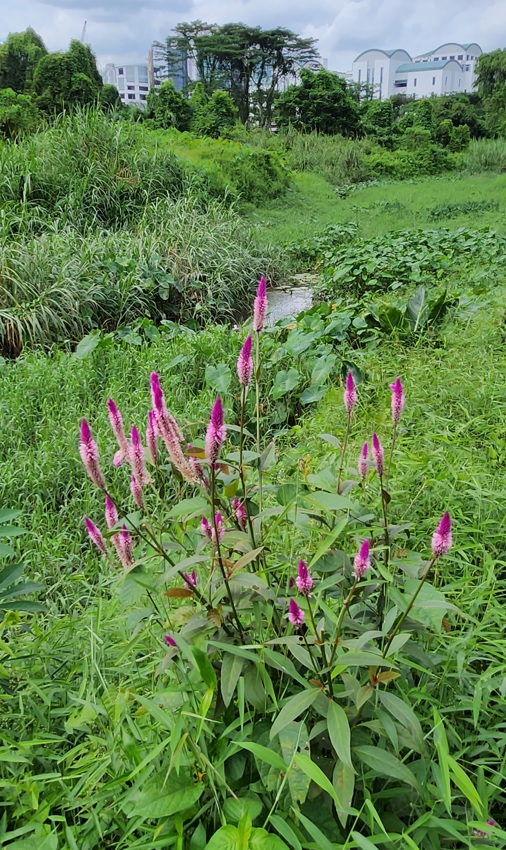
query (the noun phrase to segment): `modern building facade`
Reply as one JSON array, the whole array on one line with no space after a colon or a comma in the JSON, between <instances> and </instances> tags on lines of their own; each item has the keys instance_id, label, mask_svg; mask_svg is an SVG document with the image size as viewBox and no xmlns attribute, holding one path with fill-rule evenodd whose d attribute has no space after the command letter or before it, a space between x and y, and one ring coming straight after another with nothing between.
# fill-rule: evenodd
<instances>
[{"instance_id":1,"label":"modern building facade","mask_svg":"<svg viewBox=\"0 0 506 850\"><path fill-rule=\"evenodd\" d=\"M404 49L391 50L371 49L360 54L353 63L352 78L355 83L371 85L374 98L384 100L398 93L418 98L462 92L471 92L474 88L476 59L483 53L481 47L476 43L460 44L450 41L433 50L412 58Z\"/></svg>"},{"instance_id":2,"label":"modern building facade","mask_svg":"<svg viewBox=\"0 0 506 850\"><path fill-rule=\"evenodd\" d=\"M149 91L149 81L148 64L128 65L116 65L109 62L101 72L104 83L108 83L113 85L118 89L120 98L123 104L130 104L144 108Z\"/></svg>"}]
</instances>

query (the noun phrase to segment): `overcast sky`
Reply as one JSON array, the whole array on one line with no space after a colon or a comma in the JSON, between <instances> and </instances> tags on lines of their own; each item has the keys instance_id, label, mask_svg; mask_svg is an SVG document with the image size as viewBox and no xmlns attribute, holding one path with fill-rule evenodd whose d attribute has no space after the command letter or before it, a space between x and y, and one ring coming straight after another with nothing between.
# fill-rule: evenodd
<instances>
[{"instance_id":1,"label":"overcast sky","mask_svg":"<svg viewBox=\"0 0 506 850\"><path fill-rule=\"evenodd\" d=\"M145 62L152 40L162 40L178 22L200 19L212 23L241 22L266 28L284 26L302 35L316 37L321 57L327 57L330 69L345 71L351 69L352 60L363 50L372 47L387 49L404 48L412 55L434 49L446 41L468 42L477 41L486 52L506 45L506 4L504 0L376 0L0 0L0 41L10 32L21 31L30 25L42 36L49 51L65 50L71 38L80 38L85 20L87 21L85 41L91 45L101 68L106 62L125 63Z\"/></svg>"}]
</instances>

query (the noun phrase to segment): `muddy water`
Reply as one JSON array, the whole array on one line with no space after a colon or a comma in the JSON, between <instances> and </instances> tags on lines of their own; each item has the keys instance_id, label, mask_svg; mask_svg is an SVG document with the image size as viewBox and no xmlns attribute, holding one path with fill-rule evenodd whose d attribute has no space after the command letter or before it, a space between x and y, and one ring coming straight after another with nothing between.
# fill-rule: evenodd
<instances>
[{"instance_id":1,"label":"muddy water","mask_svg":"<svg viewBox=\"0 0 506 850\"><path fill-rule=\"evenodd\" d=\"M301 312L310 308L313 303L313 297L312 284L315 279L314 275L305 274L294 276L293 282L284 286L269 290L268 295L269 313L268 311L267 323L271 325L282 319L294 318Z\"/></svg>"}]
</instances>

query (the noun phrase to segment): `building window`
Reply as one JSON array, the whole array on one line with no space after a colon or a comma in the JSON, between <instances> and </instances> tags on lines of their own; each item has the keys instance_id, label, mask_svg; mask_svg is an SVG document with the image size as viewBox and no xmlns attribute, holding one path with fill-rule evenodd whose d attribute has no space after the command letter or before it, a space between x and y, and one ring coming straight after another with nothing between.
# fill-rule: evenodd
<instances>
[{"instance_id":1,"label":"building window","mask_svg":"<svg viewBox=\"0 0 506 850\"><path fill-rule=\"evenodd\" d=\"M140 83L147 83L148 81L148 70L147 66L139 66L138 69L138 79Z\"/></svg>"},{"instance_id":2,"label":"building window","mask_svg":"<svg viewBox=\"0 0 506 850\"><path fill-rule=\"evenodd\" d=\"M416 87L417 81L417 80L415 77L413 81L413 86Z\"/></svg>"},{"instance_id":3,"label":"building window","mask_svg":"<svg viewBox=\"0 0 506 850\"><path fill-rule=\"evenodd\" d=\"M370 81L370 70L368 67L367 72L367 83L371 82Z\"/></svg>"},{"instance_id":4,"label":"building window","mask_svg":"<svg viewBox=\"0 0 506 850\"><path fill-rule=\"evenodd\" d=\"M447 84L447 79L449 78L445 77L445 87Z\"/></svg>"},{"instance_id":5,"label":"building window","mask_svg":"<svg viewBox=\"0 0 506 850\"><path fill-rule=\"evenodd\" d=\"M361 80L361 69L359 69L358 74L358 81L360 84Z\"/></svg>"},{"instance_id":6,"label":"building window","mask_svg":"<svg viewBox=\"0 0 506 850\"><path fill-rule=\"evenodd\" d=\"M457 56L458 60L463 60L463 54Z\"/></svg>"},{"instance_id":7,"label":"building window","mask_svg":"<svg viewBox=\"0 0 506 850\"><path fill-rule=\"evenodd\" d=\"M455 55L450 55L450 60L454 60L455 59Z\"/></svg>"},{"instance_id":8,"label":"building window","mask_svg":"<svg viewBox=\"0 0 506 850\"><path fill-rule=\"evenodd\" d=\"M135 100L135 94L130 94L129 92L128 96L128 100Z\"/></svg>"},{"instance_id":9,"label":"building window","mask_svg":"<svg viewBox=\"0 0 506 850\"><path fill-rule=\"evenodd\" d=\"M443 61L447 60L447 56L443 56L441 57L442 61Z\"/></svg>"},{"instance_id":10,"label":"building window","mask_svg":"<svg viewBox=\"0 0 506 850\"><path fill-rule=\"evenodd\" d=\"M140 94L140 100L142 101L146 101L147 99L147 95L145 94Z\"/></svg>"},{"instance_id":11,"label":"building window","mask_svg":"<svg viewBox=\"0 0 506 850\"><path fill-rule=\"evenodd\" d=\"M125 94L123 93L121 94L120 95L120 99L123 100L125 99Z\"/></svg>"},{"instance_id":12,"label":"building window","mask_svg":"<svg viewBox=\"0 0 506 850\"><path fill-rule=\"evenodd\" d=\"M122 67L118 68L118 75L120 75L120 76L124 74L124 69L125 68Z\"/></svg>"},{"instance_id":13,"label":"building window","mask_svg":"<svg viewBox=\"0 0 506 850\"><path fill-rule=\"evenodd\" d=\"M126 66L126 74L127 82L135 82L135 66Z\"/></svg>"},{"instance_id":14,"label":"building window","mask_svg":"<svg viewBox=\"0 0 506 850\"><path fill-rule=\"evenodd\" d=\"M470 58L469 54L467 55L466 56L466 60L469 60Z\"/></svg>"},{"instance_id":15,"label":"building window","mask_svg":"<svg viewBox=\"0 0 506 850\"><path fill-rule=\"evenodd\" d=\"M382 84L383 80L383 67L381 67L380 70L380 85Z\"/></svg>"},{"instance_id":16,"label":"building window","mask_svg":"<svg viewBox=\"0 0 506 850\"><path fill-rule=\"evenodd\" d=\"M432 61L439 61L439 58L438 57L434 57L434 60Z\"/></svg>"},{"instance_id":17,"label":"building window","mask_svg":"<svg viewBox=\"0 0 506 850\"><path fill-rule=\"evenodd\" d=\"M127 90L130 91L135 91L135 86L133 85L127 85Z\"/></svg>"},{"instance_id":18,"label":"building window","mask_svg":"<svg viewBox=\"0 0 506 850\"><path fill-rule=\"evenodd\" d=\"M436 77L434 75L432 78L432 86L435 86L436 81Z\"/></svg>"},{"instance_id":19,"label":"building window","mask_svg":"<svg viewBox=\"0 0 506 850\"><path fill-rule=\"evenodd\" d=\"M117 80L118 88L120 90L124 90L125 85L125 81L123 77L122 77Z\"/></svg>"},{"instance_id":20,"label":"building window","mask_svg":"<svg viewBox=\"0 0 506 850\"><path fill-rule=\"evenodd\" d=\"M148 92L149 90L147 86L140 85L139 87L139 91L142 92Z\"/></svg>"}]
</instances>

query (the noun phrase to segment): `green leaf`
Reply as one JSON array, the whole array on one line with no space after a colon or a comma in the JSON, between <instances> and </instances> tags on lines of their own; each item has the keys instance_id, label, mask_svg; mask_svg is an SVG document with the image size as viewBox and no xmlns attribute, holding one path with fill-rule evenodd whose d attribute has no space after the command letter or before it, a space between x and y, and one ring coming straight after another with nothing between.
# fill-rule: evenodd
<instances>
[{"instance_id":1,"label":"green leaf","mask_svg":"<svg viewBox=\"0 0 506 850\"><path fill-rule=\"evenodd\" d=\"M223 812L228 823L238 824L245 814L248 814L252 822L262 811L263 807L261 800L257 797L248 797L236 798L228 797L223 804Z\"/></svg>"},{"instance_id":2,"label":"green leaf","mask_svg":"<svg viewBox=\"0 0 506 850\"><path fill-rule=\"evenodd\" d=\"M411 707L396 695L380 689L378 695L380 701L394 718L400 722L408 731L412 739L412 746L417 752L421 753L425 750L423 732L419 721Z\"/></svg>"},{"instance_id":3,"label":"green leaf","mask_svg":"<svg viewBox=\"0 0 506 850\"><path fill-rule=\"evenodd\" d=\"M91 354L97 347L101 341L102 338L100 332L95 332L87 335L79 342L74 352L74 356L79 359L83 359Z\"/></svg>"},{"instance_id":4,"label":"green leaf","mask_svg":"<svg viewBox=\"0 0 506 850\"><path fill-rule=\"evenodd\" d=\"M421 794L422 790L416 777L408 767L400 762L397 758L387 751L378 747L368 746L359 746L354 748L354 752L360 759L365 764L373 770L379 776L386 776L394 778L413 787Z\"/></svg>"},{"instance_id":5,"label":"green leaf","mask_svg":"<svg viewBox=\"0 0 506 850\"><path fill-rule=\"evenodd\" d=\"M420 286L416 291L408 302L405 313L406 318L409 322L414 333L418 333L424 327L428 320L429 312L428 305L426 301L426 291L424 286Z\"/></svg>"},{"instance_id":6,"label":"green leaf","mask_svg":"<svg viewBox=\"0 0 506 850\"><path fill-rule=\"evenodd\" d=\"M305 389L300 396L300 400L302 404L306 404L315 403L321 400L327 391L327 386L312 385Z\"/></svg>"},{"instance_id":7,"label":"green leaf","mask_svg":"<svg viewBox=\"0 0 506 850\"><path fill-rule=\"evenodd\" d=\"M286 844L277 836L269 833L264 828L254 828L251 833L249 844L247 850L289 850Z\"/></svg>"},{"instance_id":8,"label":"green leaf","mask_svg":"<svg viewBox=\"0 0 506 850\"><path fill-rule=\"evenodd\" d=\"M0 512L0 526L5 523L10 522L18 518L21 514L21 510L6 509L2 509ZM0 530L1 533L1 527Z\"/></svg>"},{"instance_id":9,"label":"green leaf","mask_svg":"<svg viewBox=\"0 0 506 850\"><path fill-rule=\"evenodd\" d=\"M449 751L448 743L445 728L441 717L435 708L433 709L434 721L434 741L438 757L439 773L437 778L439 779L438 786L446 809L451 818L452 815L452 801L450 775L449 765L448 761Z\"/></svg>"},{"instance_id":10,"label":"green leaf","mask_svg":"<svg viewBox=\"0 0 506 850\"><path fill-rule=\"evenodd\" d=\"M330 533L327 535L318 547L309 564L310 568L317 564L317 563L328 551L336 540L341 534L349 522L348 517L343 517Z\"/></svg>"},{"instance_id":11,"label":"green leaf","mask_svg":"<svg viewBox=\"0 0 506 850\"><path fill-rule=\"evenodd\" d=\"M444 289L442 293L437 298L437 299L430 304L428 319L429 322L434 322L443 317L444 314L450 305L452 303L447 298L447 289Z\"/></svg>"},{"instance_id":12,"label":"green leaf","mask_svg":"<svg viewBox=\"0 0 506 850\"><path fill-rule=\"evenodd\" d=\"M308 794L311 780L303 771L297 769L292 762L294 754L297 750L302 750L309 751L309 738L306 726L303 722L298 723L292 722L279 733L279 741L283 757L287 765L291 765L287 775L288 785L293 804L298 806L304 803Z\"/></svg>"},{"instance_id":13,"label":"green leaf","mask_svg":"<svg viewBox=\"0 0 506 850\"><path fill-rule=\"evenodd\" d=\"M275 751L269 747L252 742L237 742L238 746L248 750L259 760L276 768L281 771L286 772L287 766L282 757Z\"/></svg>"},{"instance_id":14,"label":"green leaf","mask_svg":"<svg viewBox=\"0 0 506 850\"><path fill-rule=\"evenodd\" d=\"M220 363L215 366L211 365L206 366L205 375L206 383L212 388L216 390L221 394L225 395L228 391L231 383L232 375L230 368L225 363Z\"/></svg>"},{"instance_id":15,"label":"green leaf","mask_svg":"<svg viewBox=\"0 0 506 850\"><path fill-rule=\"evenodd\" d=\"M205 850L240 850L239 839L239 833L237 827L229 824L222 826L212 837L205 847Z\"/></svg>"},{"instance_id":16,"label":"green leaf","mask_svg":"<svg viewBox=\"0 0 506 850\"><path fill-rule=\"evenodd\" d=\"M315 688L302 691L289 699L284 705L272 726L270 733L271 740L287 725L307 710L321 693L320 689Z\"/></svg>"},{"instance_id":17,"label":"green leaf","mask_svg":"<svg viewBox=\"0 0 506 850\"><path fill-rule=\"evenodd\" d=\"M387 332L399 331L404 332L411 332L411 326L401 310L395 306L382 304L378 310L378 318L381 328Z\"/></svg>"},{"instance_id":18,"label":"green leaf","mask_svg":"<svg viewBox=\"0 0 506 850\"><path fill-rule=\"evenodd\" d=\"M324 383L333 371L334 371L337 360L336 354L334 354L319 357L316 361L311 374L311 385L317 387Z\"/></svg>"},{"instance_id":19,"label":"green leaf","mask_svg":"<svg viewBox=\"0 0 506 850\"><path fill-rule=\"evenodd\" d=\"M353 798L355 783L355 771L340 760L335 767L333 777L333 784L340 802L336 807L336 811L341 824L345 828L349 814L352 813L351 806Z\"/></svg>"},{"instance_id":20,"label":"green leaf","mask_svg":"<svg viewBox=\"0 0 506 850\"><path fill-rule=\"evenodd\" d=\"M211 690L216 690L217 684L217 680L216 673L206 653L197 647L192 647L192 651L198 668L204 682Z\"/></svg>"},{"instance_id":21,"label":"green leaf","mask_svg":"<svg viewBox=\"0 0 506 850\"><path fill-rule=\"evenodd\" d=\"M293 390L298 385L301 376L297 369L293 368L286 370L281 370L277 372L275 382L272 391L272 397L277 400Z\"/></svg>"},{"instance_id":22,"label":"green leaf","mask_svg":"<svg viewBox=\"0 0 506 850\"><path fill-rule=\"evenodd\" d=\"M302 847L296 834L287 821L279 815L273 814L270 818L270 822L279 834L288 842L288 846L294 850L302 850Z\"/></svg>"},{"instance_id":23,"label":"green leaf","mask_svg":"<svg viewBox=\"0 0 506 850\"><path fill-rule=\"evenodd\" d=\"M335 790L331 782L318 765L317 765L307 756L301 753L297 753L294 758L294 764L300 769L316 784L331 797L334 802L339 806L339 801Z\"/></svg>"},{"instance_id":24,"label":"green leaf","mask_svg":"<svg viewBox=\"0 0 506 850\"><path fill-rule=\"evenodd\" d=\"M204 783L184 785L179 778L178 783L162 789L161 783L156 787L152 785L135 795L132 807L127 813L127 817L140 817L144 819L153 819L166 818L178 813L183 812L192 807L204 792Z\"/></svg>"},{"instance_id":25,"label":"green leaf","mask_svg":"<svg viewBox=\"0 0 506 850\"><path fill-rule=\"evenodd\" d=\"M356 831L352 830L351 834L354 840L358 846L362 850L377 850L377 845L372 842L368 839Z\"/></svg>"},{"instance_id":26,"label":"green leaf","mask_svg":"<svg viewBox=\"0 0 506 850\"><path fill-rule=\"evenodd\" d=\"M222 661L220 682L222 695L225 706L228 707L232 699L234 693L245 662L243 658L235 654L224 652Z\"/></svg>"},{"instance_id":27,"label":"green leaf","mask_svg":"<svg viewBox=\"0 0 506 850\"><path fill-rule=\"evenodd\" d=\"M327 511L344 511L357 508L356 503L341 495L324 491L316 491L306 496L308 501Z\"/></svg>"},{"instance_id":28,"label":"green leaf","mask_svg":"<svg viewBox=\"0 0 506 850\"><path fill-rule=\"evenodd\" d=\"M477 814L480 819L486 819L486 808L481 799L474 785L466 773L462 768L449 754L447 758L452 777L454 783L464 795Z\"/></svg>"},{"instance_id":29,"label":"green leaf","mask_svg":"<svg viewBox=\"0 0 506 850\"><path fill-rule=\"evenodd\" d=\"M308 818L301 812L297 812L297 817L313 839L318 850L335 850L335 845L329 841L323 832Z\"/></svg>"},{"instance_id":30,"label":"green leaf","mask_svg":"<svg viewBox=\"0 0 506 850\"><path fill-rule=\"evenodd\" d=\"M348 718L342 707L332 700L328 700L327 722L327 726L331 742L338 757L342 762L352 770L354 770L351 758L351 736L349 722Z\"/></svg>"},{"instance_id":31,"label":"green leaf","mask_svg":"<svg viewBox=\"0 0 506 850\"><path fill-rule=\"evenodd\" d=\"M207 510L208 506L207 500L200 496L196 496L196 497L184 499L176 503L171 509L168 514L169 518L179 519L184 518L188 519L202 513Z\"/></svg>"}]
</instances>

